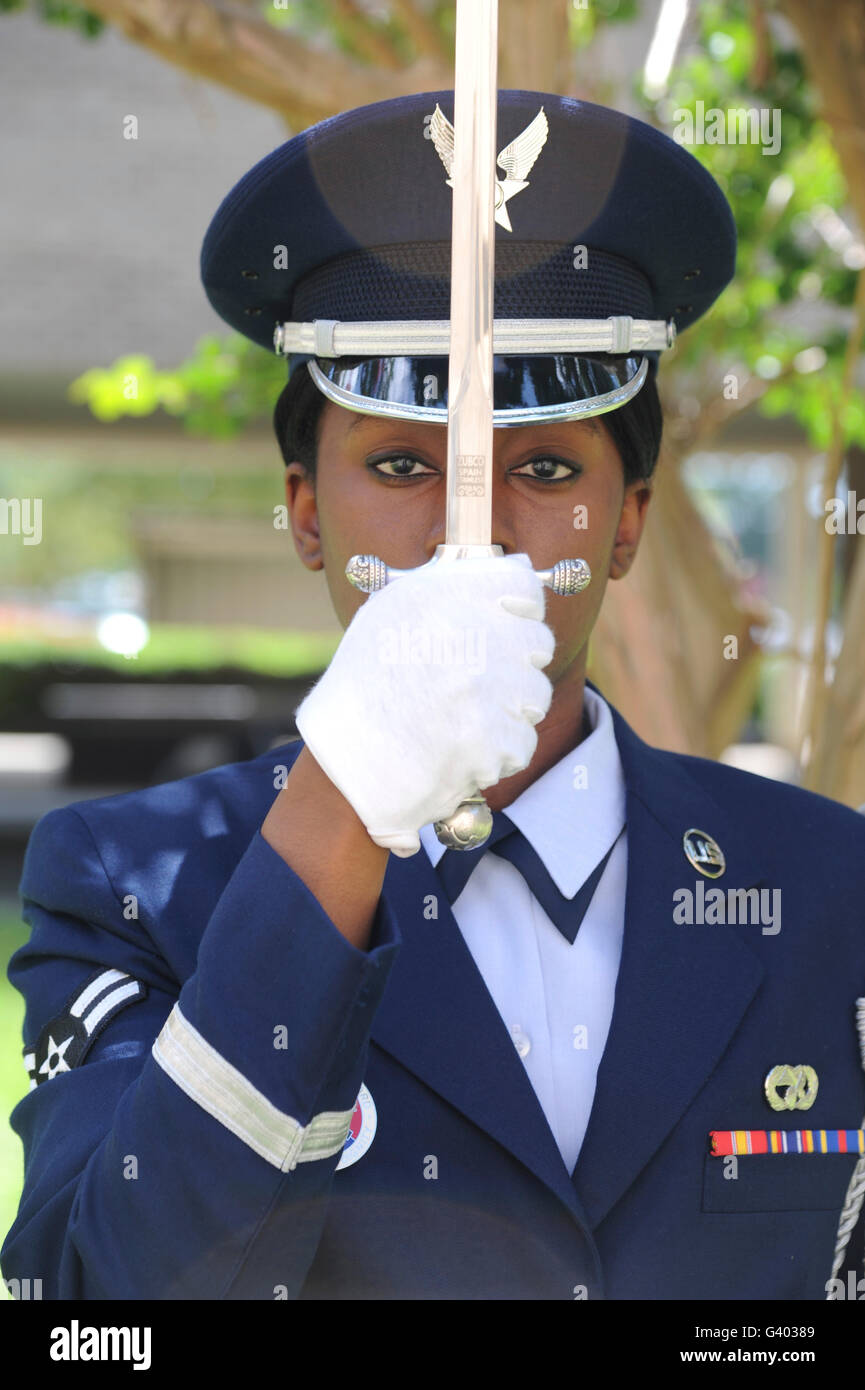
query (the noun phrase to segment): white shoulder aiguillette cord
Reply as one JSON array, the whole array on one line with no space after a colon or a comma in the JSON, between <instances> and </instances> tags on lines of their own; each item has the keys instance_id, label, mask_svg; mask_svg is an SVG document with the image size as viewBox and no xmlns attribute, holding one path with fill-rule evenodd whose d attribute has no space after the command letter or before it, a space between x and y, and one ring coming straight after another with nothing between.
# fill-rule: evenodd
<instances>
[{"instance_id":1,"label":"white shoulder aiguillette cord","mask_svg":"<svg viewBox=\"0 0 865 1390\"><path fill-rule=\"evenodd\" d=\"M844 1261L844 1257L850 1238L860 1216L865 1198L865 1155L861 1155L857 1162L848 1189L838 1228L832 1272L830 1282L831 1290L827 1295L827 1301L837 1301L837 1295L833 1281L836 1279ZM865 1070L865 998L858 998L856 1002L856 1023L863 1070ZM865 1118L861 1127L865 1128Z\"/></svg>"}]
</instances>

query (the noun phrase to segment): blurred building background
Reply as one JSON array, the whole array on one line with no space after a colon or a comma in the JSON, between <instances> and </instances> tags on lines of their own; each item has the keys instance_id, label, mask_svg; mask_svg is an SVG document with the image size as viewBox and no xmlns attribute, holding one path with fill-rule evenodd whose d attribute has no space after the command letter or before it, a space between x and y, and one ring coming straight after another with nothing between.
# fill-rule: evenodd
<instances>
[{"instance_id":1,"label":"blurred building background","mask_svg":"<svg viewBox=\"0 0 865 1390\"><path fill-rule=\"evenodd\" d=\"M0 337L0 495L43 498L41 544L29 546L11 535L0 538L0 776L0 896L14 894L24 842L35 818L54 804L169 777L252 753L294 734L292 710L304 681L283 671L322 666L339 633L322 576L308 574L296 557L289 532L262 523L283 499L281 458L266 422L234 441L201 440L162 413L105 425L67 398L68 384L89 368L136 350L165 365L183 360L201 336L224 328L208 305L196 274L202 236L222 196L253 163L287 136L278 115L171 68L109 30L93 41L24 12L2 16L0 238L4 247L3 333ZM177 640L144 670L134 618L146 621L152 634L173 626ZM262 629L261 660L237 647L238 629ZM108 640L104 664L90 650L98 622L111 618ZM128 114L138 115L138 140L124 140L121 123ZM292 654L298 633L312 637L307 656Z\"/></svg>"}]
</instances>

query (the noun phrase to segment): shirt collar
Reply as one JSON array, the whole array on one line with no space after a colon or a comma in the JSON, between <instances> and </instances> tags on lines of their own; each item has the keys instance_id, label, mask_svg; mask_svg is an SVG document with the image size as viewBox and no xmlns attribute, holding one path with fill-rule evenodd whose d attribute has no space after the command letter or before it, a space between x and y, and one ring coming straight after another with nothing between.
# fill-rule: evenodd
<instances>
[{"instance_id":1,"label":"shirt collar","mask_svg":"<svg viewBox=\"0 0 865 1390\"><path fill-rule=\"evenodd\" d=\"M592 732L503 809L540 856L561 893L571 900L623 830L625 823L626 795L624 777L610 708L600 695L586 685L584 689L584 709ZM420 828L419 837L434 867L444 852L431 823Z\"/></svg>"}]
</instances>

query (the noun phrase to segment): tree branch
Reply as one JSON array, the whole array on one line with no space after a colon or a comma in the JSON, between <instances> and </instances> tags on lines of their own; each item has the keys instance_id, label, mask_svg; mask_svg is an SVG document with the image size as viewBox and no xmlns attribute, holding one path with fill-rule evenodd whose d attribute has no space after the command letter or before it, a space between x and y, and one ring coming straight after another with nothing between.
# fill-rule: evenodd
<instances>
[{"instance_id":1,"label":"tree branch","mask_svg":"<svg viewBox=\"0 0 865 1390\"><path fill-rule=\"evenodd\" d=\"M390 11L410 40L417 53L433 58L451 65L453 61L452 46L436 24L411 0L390 0Z\"/></svg>"},{"instance_id":2,"label":"tree branch","mask_svg":"<svg viewBox=\"0 0 865 1390\"><path fill-rule=\"evenodd\" d=\"M761 399L770 387L791 377L795 370L791 362L777 376L768 381L750 374L739 396L730 400L717 392L710 397L708 391L703 395L708 402L695 418L692 426L686 432L682 427L683 416L673 417L674 427L671 431L676 436L676 450L682 456L704 446L710 440L735 416L748 409Z\"/></svg>"},{"instance_id":3,"label":"tree branch","mask_svg":"<svg viewBox=\"0 0 865 1390\"><path fill-rule=\"evenodd\" d=\"M88 0L88 8L130 39L172 64L279 112L295 130L344 109L410 93L451 86L451 67L425 56L404 67L385 72L368 67L339 53L323 51L247 12L215 0Z\"/></svg>"},{"instance_id":4,"label":"tree branch","mask_svg":"<svg viewBox=\"0 0 865 1390\"><path fill-rule=\"evenodd\" d=\"M865 92L862 81L862 70L865 63L865 0L832 0L832 4L811 0L779 0L779 7L797 29L809 78L821 96L823 117L832 130L834 144L846 179L850 201L856 212L860 227L865 227Z\"/></svg>"},{"instance_id":5,"label":"tree branch","mask_svg":"<svg viewBox=\"0 0 865 1390\"><path fill-rule=\"evenodd\" d=\"M363 62L393 70L400 65L400 58L387 36L371 22L369 15L359 7L355 0L326 0L331 19L331 24L334 31L354 48Z\"/></svg>"},{"instance_id":6,"label":"tree branch","mask_svg":"<svg viewBox=\"0 0 865 1390\"><path fill-rule=\"evenodd\" d=\"M755 41L755 51L748 82L753 90L759 91L765 88L774 72L774 60L770 33L766 13L761 0L749 0L749 14Z\"/></svg>"},{"instance_id":7,"label":"tree branch","mask_svg":"<svg viewBox=\"0 0 865 1390\"><path fill-rule=\"evenodd\" d=\"M832 606L832 591L836 538L823 517L818 542L817 606L814 643L805 729L808 737L808 760L804 770L803 785L809 789L815 789L821 772L814 762L818 739L823 726L828 694L826 671L826 637ZM834 496L844 457L844 414L854 388L855 372L865 331L865 271L860 271L857 282L853 321L846 345L840 398L833 413L831 442L825 460L822 495L825 500ZM852 639L852 633L848 630L847 637Z\"/></svg>"},{"instance_id":8,"label":"tree branch","mask_svg":"<svg viewBox=\"0 0 865 1390\"><path fill-rule=\"evenodd\" d=\"M499 15L499 61L498 88L516 87L530 90L560 92L566 88L570 74L571 53L568 29L569 0L500 0Z\"/></svg>"}]
</instances>

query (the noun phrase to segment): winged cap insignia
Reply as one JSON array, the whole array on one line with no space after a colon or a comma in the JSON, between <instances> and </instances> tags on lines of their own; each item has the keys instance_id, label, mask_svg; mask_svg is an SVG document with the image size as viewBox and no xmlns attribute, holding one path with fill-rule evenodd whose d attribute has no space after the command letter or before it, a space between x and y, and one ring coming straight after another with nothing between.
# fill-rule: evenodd
<instances>
[{"instance_id":1,"label":"winged cap insignia","mask_svg":"<svg viewBox=\"0 0 865 1390\"><path fill-rule=\"evenodd\" d=\"M513 230L506 205L510 198L528 186L527 176L536 161L548 137L548 121L542 106L538 113L526 128L497 155L496 162L504 176L496 178L496 198L495 221L509 232ZM437 105L429 123L430 136L448 175L446 182L453 188L454 127Z\"/></svg>"}]
</instances>

